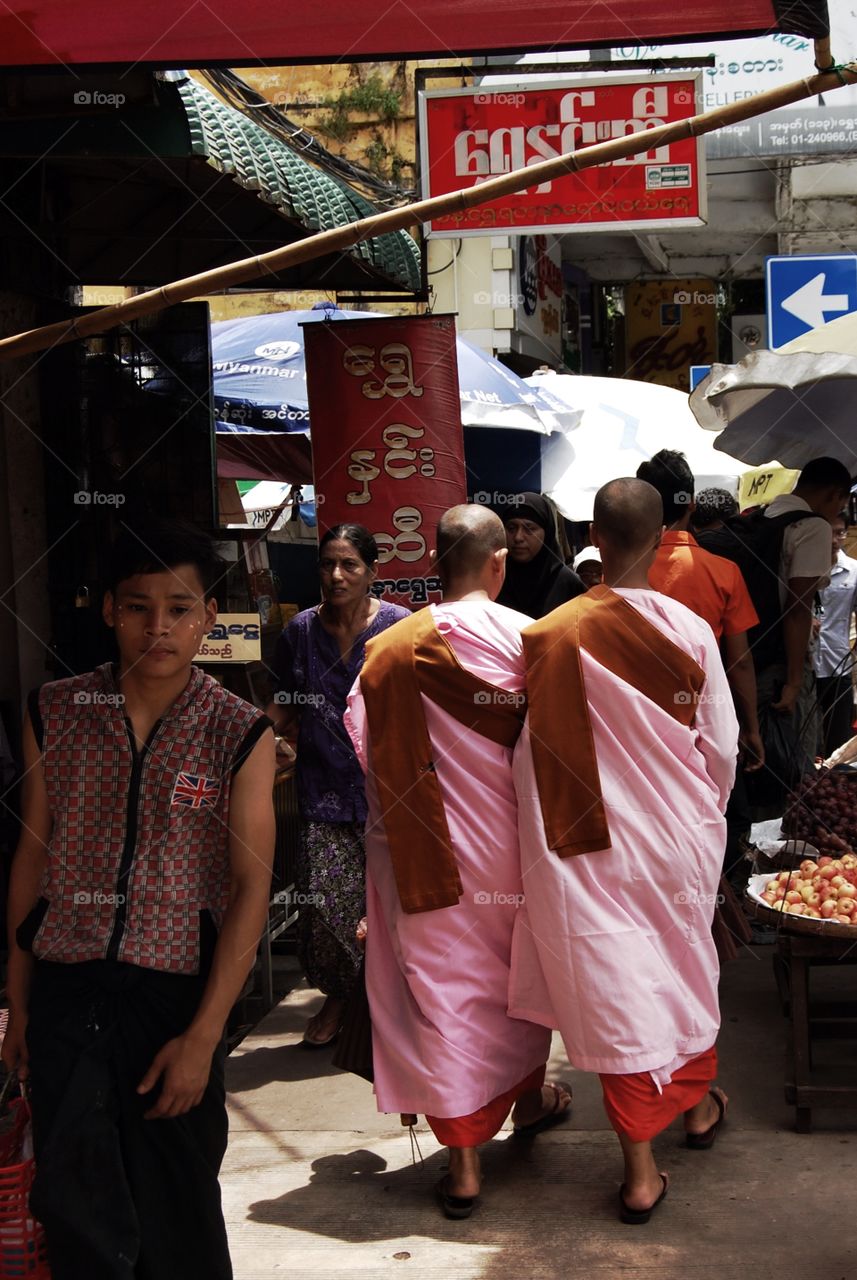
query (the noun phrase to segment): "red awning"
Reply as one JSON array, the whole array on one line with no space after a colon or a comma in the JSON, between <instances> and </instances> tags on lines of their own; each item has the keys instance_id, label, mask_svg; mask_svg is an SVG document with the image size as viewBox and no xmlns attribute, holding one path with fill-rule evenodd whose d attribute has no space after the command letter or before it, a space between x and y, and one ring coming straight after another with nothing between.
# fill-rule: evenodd
<instances>
[{"instance_id":1,"label":"red awning","mask_svg":"<svg viewBox=\"0 0 857 1280\"><path fill-rule=\"evenodd\" d=\"M297 434L277 433L251 435L218 433L216 437L217 474L219 478L270 480L300 484L311 484L313 479L311 446L307 436Z\"/></svg>"},{"instance_id":2,"label":"red awning","mask_svg":"<svg viewBox=\"0 0 857 1280\"><path fill-rule=\"evenodd\" d=\"M119 4L114 0L90 0L84 5L62 0L7 0L0 8L0 67L149 64L163 67L340 61L411 56L442 56L642 44L780 32L816 37L828 32L826 0L745 0L739 5L722 0L687 0L681 5L645 0L539 0L531 5L512 0L405 0L328 0L323 4L272 4L270 0L222 0L216 5L178 4L173 0L149 0L144 4Z\"/></svg>"}]
</instances>

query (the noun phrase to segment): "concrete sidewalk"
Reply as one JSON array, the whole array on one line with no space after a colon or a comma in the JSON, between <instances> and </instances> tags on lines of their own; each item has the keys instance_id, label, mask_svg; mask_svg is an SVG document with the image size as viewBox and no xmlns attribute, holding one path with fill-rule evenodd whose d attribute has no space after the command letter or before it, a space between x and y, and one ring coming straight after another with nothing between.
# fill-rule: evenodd
<instances>
[{"instance_id":1,"label":"concrete sidewalk","mask_svg":"<svg viewBox=\"0 0 857 1280\"><path fill-rule=\"evenodd\" d=\"M851 1219L857 1176L857 1112L816 1112L812 1135L794 1133L794 1111L783 1102L783 1020L771 971L771 947L747 949L723 971L720 1082L730 1095L730 1118L711 1152L688 1151L677 1128L664 1133L655 1146L660 1167L671 1172L670 1196L646 1228L620 1225L615 1207L621 1172L618 1144L604 1117L597 1078L570 1070L557 1035L548 1077L571 1080L576 1095L572 1121L525 1143L505 1131L483 1149L484 1197L468 1222L445 1221L430 1194L444 1167L444 1153L421 1120L417 1133L425 1164L412 1164L410 1138L396 1118L377 1115L370 1086L330 1067L331 1050L307 1051L298 1045L306 1018L321 1003L318 993L299 986L237 1048L228 1065L232 1135L221 1182L237 1280L320 1280L348 1275L416 1280L504 1280L518 1276L541 1280L853 1280L857 1280L857 1241ZM853 979L853 969L836 974L841 989Z\"/></svg>"}]
</instances>

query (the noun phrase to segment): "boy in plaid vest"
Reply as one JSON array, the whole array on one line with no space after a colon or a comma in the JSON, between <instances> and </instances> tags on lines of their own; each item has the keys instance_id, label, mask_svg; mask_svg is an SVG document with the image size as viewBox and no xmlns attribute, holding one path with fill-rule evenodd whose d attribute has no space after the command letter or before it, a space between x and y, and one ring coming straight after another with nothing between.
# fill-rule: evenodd
<instances>
[{"instance_id":1,"label":"boy in plaid vest","mask_svg":"<svg viewBox=\"0 0 857 1280\"><path fill-rule=\"evenodd\" d=\"M232 1275L217 1178L226 1144L223 1027L253 962L267 910L274 841L273 805L274 742L266 717L192 664L194 656L216 617L215 584L224 572L208 536L177 522L155 521L119 536L103 618L115 631L120 660L83 675L47 684L31 696L25 730L25 818L10 885L9 1029L2 1050L4 1063L30 1082L37 1163L31 1206L46 1228L53 1280L229 1280Z\"/></svg>"}]
</instances>

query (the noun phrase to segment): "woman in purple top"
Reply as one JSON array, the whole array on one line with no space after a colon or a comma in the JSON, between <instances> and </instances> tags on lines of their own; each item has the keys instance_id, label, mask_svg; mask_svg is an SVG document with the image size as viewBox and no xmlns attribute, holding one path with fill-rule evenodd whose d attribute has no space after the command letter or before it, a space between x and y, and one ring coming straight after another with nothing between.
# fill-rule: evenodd
<instances>
[{"instance_id":1,"label":"woman in purple top","mask_svg":"<svg viewBox=\"0 0 857 1280\"><path fill-rule=\"evenodd\" d=\"M360 960L355 929L365 910L363 830L367 812L363 775L343 722L347 696L362 667L367 640L408 615L408 609L381 602L369 592L377 573L378 550L373 536L359 524L340 524L330 529L320 541L319 556L322 603L295 616L280 636L275 661L277 685L272 716L279 731L292 738L297 729L297 777L301 827L301 844L295 887L299 897L300 957L310 982L326 995L325 1003L306 1028L304 1043L315 1048L330 1043L338 1034L346 999L355 980Z\"/></svg>"}]
</instances>

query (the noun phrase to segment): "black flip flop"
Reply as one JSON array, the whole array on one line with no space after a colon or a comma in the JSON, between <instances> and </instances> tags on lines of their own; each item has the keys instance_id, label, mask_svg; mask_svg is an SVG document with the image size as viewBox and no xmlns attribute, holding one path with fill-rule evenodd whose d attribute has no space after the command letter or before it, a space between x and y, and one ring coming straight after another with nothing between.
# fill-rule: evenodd
<instances>
[{"instance_id":1,"label":"black flip flop","mask_svg":"<svg viewBox=\"0 0 857 1280\"><path fill-rule=\"evenodd\" d=\"M537 1120L527 1125L513 1127L513 1134L518 1137L532 1137L564 1121L570 1117L573 1100L573 1092L571 1086L565 1082L549 1082L548 1087L554 1088L554 1105L551 1111ZM572 1101L565 1107L561 1108L561 1097L560 1090L564 1091Z\"/></svg>"},{"instance_id":2,"label":"black flip flop","mask_svg":"<svg viewBox=\"0 0 857 1280\"><path fill-rule=\"evenodd\" d=\"M707 1130L700 1134L686 1133L686 1147L693 1150L709 1150L714 1144L718 1131L726 1116L726 1105L719 1093L709 1089L709 1095L716 1101L719 1111L718 1119Z\"/></svg>"},{"instance_id":3,"label":"black flip flop","mask_svg":"<svg viewBox=\"0 0 857 1280\"><path fill-rule=\"evenodd\" d=\"M462 1197L456 1196L447 1191L449 1175L445 1175L435 1185L434 1189L446 1219L462 1220L470 1217L480 1197Z\"/></svg>"},{"instance_id":4,"label":"black flip flop","mask_svg":"<svg viewBox=\"0 0 857 1280\"><path fill-rule=\"evenodd\" d=\"M625 1184L623 1183L619 1191L619 1216L622 1223L629 1225L644 1225L648 1223L652 1215L660 1205L667 1195L669 1183L667 1175L660 1174L663 1185L662 1192L653 1204L647 1210L636 1210L629 1207L624 1198L624 1190Z\"/></svg>"}]
</instances>

